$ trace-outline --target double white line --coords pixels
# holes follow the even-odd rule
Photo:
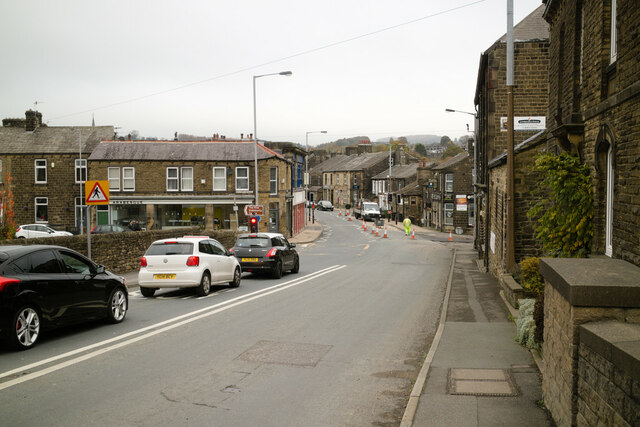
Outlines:
[[[0,379],[25,373],[16,378],[0,383],[0,391],[25,382],[93,358],[119,348],[132,344],[212,315],[214,315],[245,303],[282,291],[347,267],[343,265],[335,265],[299,278],[231,299],[227,301],[182,315],[100,342],[74,350],[5,372],[0,373]],[[34,372],[26,373],[37,368],[81,353],[86,353]]]

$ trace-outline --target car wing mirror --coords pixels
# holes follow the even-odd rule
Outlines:
[[[290,247],[293,248],[297,247],[296,246],[296,243],[290,243]]]
[[[101,274],[105,273],[106,269],[104,265],[98,265],[96,268],[96,274]]]

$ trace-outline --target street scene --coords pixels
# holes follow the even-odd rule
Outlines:
[[[3,48],[0,94],[0,424],[14,426],[157,426],[640,426],[640,9],[633,0],[452,0],[448,2],[353,0],[302,3],[290,0],[232,2],[120,0],[104,3],[65,0],[61,2],[7,2],[0,7],[0,38]]]

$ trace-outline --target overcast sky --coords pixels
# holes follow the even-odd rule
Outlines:
[[[252,76],[290,70],[293,77],[271,76],[257,79],[257,134],[260,139],[305,143],[305,132],[327,130],[327,134],[309,134],[310,145],[363,134],[374,140],[385,137],[419,134],[449,135],[452,139],[466,134],[466,123],[473,129],[473,116],[443,111],[448,108],[474,112],[473,100],[480,54],[506,32],[506,0],[395,0],[332,0],[316,1],[292,0],[178,0],[60,0],[4,1],[0,4],[0,118],[21,117],[35,102],[49,126],[90,125],[94,114],[96,125],[114,125],[122,135],[137,129],[141,135],[172,139],[174,132],[205,136],[217,133],[233,138],[253,132]],[[514,0],[514,24],[538,7],[542,0]]]

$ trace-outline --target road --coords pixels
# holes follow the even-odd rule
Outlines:
[[[348,222],[336,212],[316,212],[325,229],[317,242],[298,246],[301,262],[299,274],[287,274],[278,280],[245,273],[239,289],[215,288],[213,294],[199,299],[189,291],[158,290],[156,299],[144,299],[132,288],[128,318],[120,325],[87,324],[43,335],[40,344],[27,352],[0,351],[0,411],[4,425],[256,425],[267,426],[336,425],[398,425],[413,383],[436,329],[452,258],[451,246],[427,240],[406,238],[399,230],[389,229],[387,239],[363,231],[361,222]]]

